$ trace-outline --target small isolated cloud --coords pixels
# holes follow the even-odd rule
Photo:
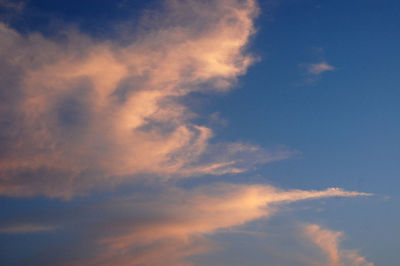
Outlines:
[[[305,71],[304,80],[302,81],[307,84],[311,84],[315,82],[319,79],[320,79],[323,73],[331,71],[334,71],[336,68],[325,61],[322,61],[318,63],[310,63],[312,64],[307,63],[299,64],[299,67],[303,68]]]
[[[373,266],[374,264],[368,261],[363,257],[359,255],[357,250],[353,250],[343,249],[340,247],[340,243],[345,233],[322,228],[318,225],[314,224],[304,226],[304,235],[316,245],[321,251],[325,258],[325,261],[320,261],[315,263],[315,265],[340,266]]]
[[[305,65],[307,69],[308,74],[313,75],[319,75],[325,72],[329,71],[333,71],[335,68],[334,66],[327,64],[329,63],[323,62],[318,63]]]

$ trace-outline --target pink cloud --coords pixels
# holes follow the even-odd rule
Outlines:
[[[155,176],[160,180],[212,174],[216,175],[242,173],[256,164],[288,158],[293,152],[286,149],[275,153],[256,146],[240,143],[219,144],[219,150],[208,143],[213,136],[212,128],[192,122],[193,113],[179,98],[195,91],[227,91],[234,85],[238,77],[244,74],[255,58],[245,50],[250,37],[254,32],[253,21],[258,11],[255,1],[223,0],[204,3],[196,1],[167,1],[163,12],[153,14],[152,22],[142,19],[147,28],[139,33],[128,43],[121,44],[116,40],[99,41],[76,31],[66,32],[62,41],[42,36],[39,32],[23,35],[0,23],[0,55],[8,64],[5,68],[15,70],[14,74],[7,77],[13,85],[14,99],[5,104],[0,110],[3,117],[13,115],[13,121],[3,129],[8,155],[0,158],[0,194],[11,196],[23,196],[42,195],[67,198],[98,188],[111,187],[145,174]]]
[[[161,262],[165,256],[177,259],[177,265],[183,264],[187,255],[185,251],[191,250],[190,255],[199,254],[219,249],[207,240],[207,235],[217,234],[219,230],[233,228],[254,221],[263,217],[268,218],[279,210],[278,204],[285,204],[298,201],[331,197],[345,197],[368,196],[369,194],[352,191],[345,191],[338,189],[329,189],[321,191],[313,191],[295,190],[283,191],[271,186],[255,185],[245,185],[215,184],[211,186],[206,186],[191,190],[173,189],[153,200],[146,199],[141,203],[130,202],[126,199],[118,203],[114,201],[113,206],[122,206],[126,212],[135,205],[153,212],[157,220],[148,221],[140,226],[133,222],[131,227],[126,219],[122,224],[116,223],[111,226],[119,229],[121,225],[125,228],[117,234],[113,234],[107,237],[100,237],[98,243],[106,248],[102,255],[89,263],[100,264],[105,261],[114,261],[118,258],[124,261],[129,261],[134,265],[142,263],[150,263],[155,258]],[[130,255],[129,251],[143,245],[152,247],[145,253]],[[171,246],[176,248],[170,249]]]
[[[282,190],[272,186],[264,185],[236,185],[222,183],[203,186],[192,189],[185,189],[169,186],[163,186],[158,190],[136,192],[124,197],[117,196],[104,200],[88,203],[84,203],[72,209],[50,210],[40,213],[41,221],[53,225],[50,227],[65,231],[72,235],[70,241],[55,247],[45,247],[47,252],[57,254],[56,258],[48,256],[43,264],[54,264],[54,261],[59,261],[61,256],[63,265],[159,265],[166,263],[173,265],[191,265],[190,256],[220,251],[223,247],[212,241],[210,237],[224,231],[231,230],[262,218],[267,219],[280,211],[282,205],[305,200],[313,200],[330,197],[351,197],[368,196],[369,194],[352,191],[346,191],[338,189],[328,189],[320,191],[294,190]],[[5,231],[22,234],[49,228],[33,223],[37,218],[36,214],[30,217],[28,215],[9,221],[3,221],[0,227]],[[310,226],[307,232],[311,232],[311,237],[315,233]],[[71,258],[68,254],[75,254]]]
[[[340,245],[341,240],[344,236],[343,232],[338,232],[327,229],[322,229],[319,225],[311,224],[304,227],[304,233],[315,245],[319,247],[321,251],[326,257],[326,261],[316,263],[316,265],[343,266],[351,265],[358,266],[373,266],[374,264],[367,261],[364,257],[360,256],[356,250],[349,250],[341,248]]]

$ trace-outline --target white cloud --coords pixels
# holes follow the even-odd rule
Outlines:
[[[335,70],[335,67],[331,65],[326,62],[319,62],[321,63],[310,64],[306,65],[308,73],[312,75],[319,75],[323,73],[328,71],[332,71]]]

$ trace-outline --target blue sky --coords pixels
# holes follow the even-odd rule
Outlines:
[[[0,148],[0,263],[6,265],[368,265],[396,265],[400,263],[396,253],[400,245],[398,180],[400,151],[399,136],[399,76],[395,65],[400,59],[398,34],[400,5],[397,1],[311,1],[306,0],[268,1],[239,0],[209,1],[184,0],[180,1],[16,1],[1,0],[0,5],[0,67],[1,71]]]

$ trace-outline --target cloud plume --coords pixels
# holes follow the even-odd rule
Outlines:
[[[219,175],[246,171],[251,165],[287,158],[293,153],[289,150],[267,151],[257,146],[240,143],[220,143],[216,149],[208,144],[213,135],[212,129],[192,122],[194,115],[182,100],[182,96],[195,92],[224,92],[234,86],[238,76],[244,74],[255,58],[245,50],[249,40],[254,31],[253,20],[258,11],[255,1],[226,0],[222,1],[167,1],[162,12],[152,14],[151,19],[144,17],[141,24],[146,30],[135,29],[135,37],[118,40],[98,40],[75,30],[67,31],[58,38],[46,37],[39,33],[21,34],[4,24],[0,24],[0,39],[1,97],[2,101],[0,110],[1,124],[0,143],[2,152],[0,156],[0,194],[11,196],[23,196],[42,195],[67,198],[97,187],[110,187],[144,174],[150,175],[162,180],[207,174]]]

